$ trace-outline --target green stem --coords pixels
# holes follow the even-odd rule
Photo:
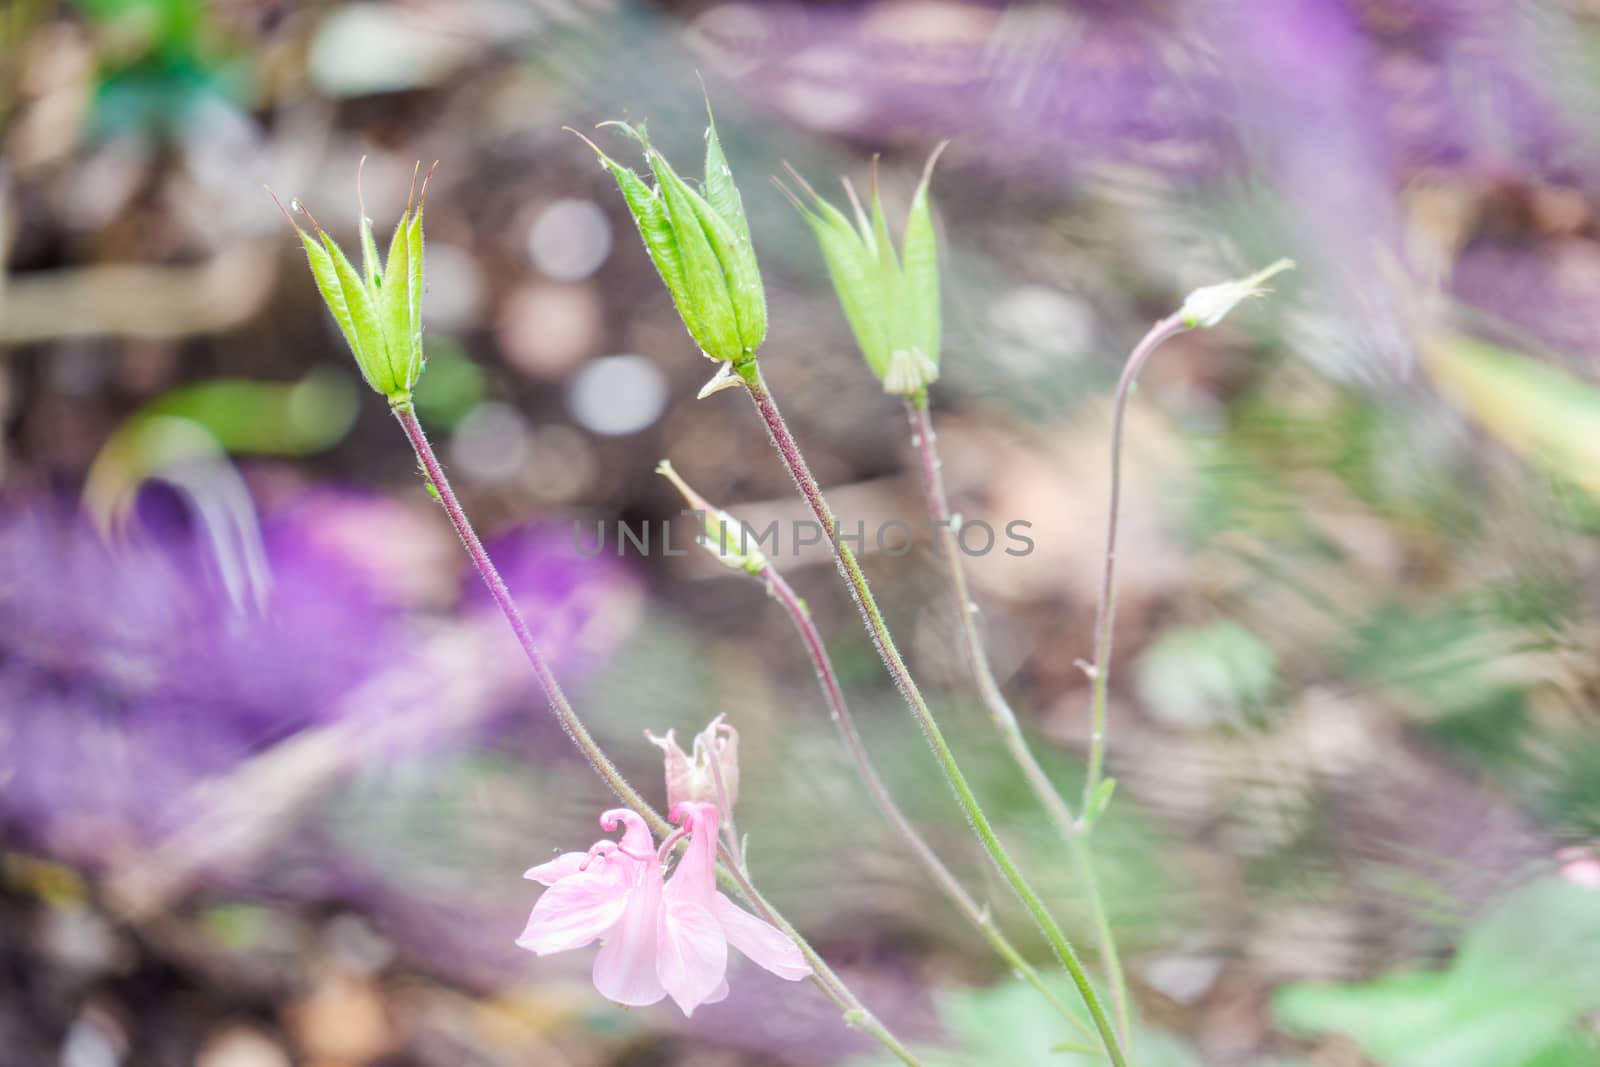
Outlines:
[[[1128,1067],[1119,1040],[1069,939],[1008,853],[979,804],[894,642],[856,557],[839,535],[837,521],[764,382],[758,363],[752,359],[737,369],[774,443],[816,519],[826,531],[837,562],[857,606],[887,668],[926,737],[941,770],[989,857],[1038,925],[1072,979],[1084,1001],[1113,1067]]]
[[[810,657],[840,739],[855,764],[857,772],[880,811],[926,869],[933,882],[1023,980],[1030,984],[1063,1016],[1092,1041],[1097,1037],[1082,1019],[1062,1001],[996,925],[987,907],[977,902],[935,852],[892,797],[865,748],[821,635],[804,603],[782,575],[768,561],[754,576],[764,581],[773,597],[782,605],[795,626]],[[720,790],[720,771],[713,760],[713,771],[718,774]]]
[[[1090,753],[1083,797],[1084,810],[1088,814],[1103,777],[1108,686],[1115,614],[1115,577],[1121,489],[1121,454],[1126,406],[1139,372],[1152,353],[1162,342],[1189,329],[1180,310],[1157,322],[1138,343],[1128,358],[1119,380],[1114,400],[1110,450],[1110,488],[1103,571],[1097,603],[1095,633],[1095,659],[1090,671],[1092,687]]]
[[[640,814],[658,835],[665,837],[673,827],[632,788],[586,729],[535,642],[517,604],[459,502],[409,401],[403,398],[390,404],[439,500],[490,593],[515,634],[559,721],[585,757],[627,807]],[[847,1022],[872,1036],[909,1067],[921,1067],[917,1059],[863,1004],[792,925],[759,894],[735,862],[719,865],[719,879],[730,881],[759,913],[793,940],[812,967],[814,982],[844,1014]]]
[[[1031,750],[1014,713],[993,672],[962,557],[959,541],[959,519],[950,508],[926,391],[905,401],[913,446],[918,455],[924,490],[956,602],[965,649],[981,699],[1012,758],[1066,846],[1077,877],[1085,891],[1102,966],[1106,972],[1119,1032],[1125,1046],[1132,1048],[1132,1033],[1126,980],[1106,908],[1092,851],[1080,825]]]

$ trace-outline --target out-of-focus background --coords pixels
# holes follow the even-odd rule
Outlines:
[[[706,559],[662,554],[659,528],[680,506],[653,466],[667,456],[703,493],[758,525],[803,515],[751,409],[735,391],[693,399],[708,373],[644,255],[614,186],[566,126],[635,119],[695,171],[708,93],[750,216],[772,313],[762,364],[837,509],[869,524],[923,513],[904,420],[856,355],[809,232],[767,179],[786,159],[829,195],[881,153],[880,188],[897,221],[933,144],[953,140],[932,184],[945,268],[945,353],[933,403],[955,506],[971,519],[1030,522],[1035,551],[970,561],[998,672],[1068,797],[1082,780],[1093,606],[1107,489],[1108,396],[1125,352],[1189,290],[1292,255],[1300,266],[1218,328],[1174,340],[1150,364],[1131,412],[1109,768],[1121,785],[1096,842],[1138,1006],[1140,1063],[1163,1065],[1570,1067],[1595,1063],[1600,824],[1600,8],[1585,0],[1304,0],[650,4],[572,0],[7,0],[0,14],[0,1057],[3,1067],[822,1064],[876,1061],[815,989],[739,968],[730,1000],[695,1013],[611,1007],[587,985],[588,952],[538,960],[512,946],[537,892],[523,868],[591,840],[608,797],[555,724],[378,398],[365,390],[265,185],[304,202],[341,241],[353,238],[361,157],[365,209],[383,233],[402,210],[416,161],[441,160],[429,194],[424,422],[582,713],[628,775],[659,803],[659,763],[642,730],[692,732],[720,710],[740,729],[752,872],[879,1015],[916,1042],[983,1064],[1088,1064],[1051,1046],[1074,1036],[991,958],[876,816],[836,745],[801,647],[760,587]],[[868,546],[866,565],[901,641],[1006,837],[1086,944],[1085,908],[1060,847],[993,739],[964,670],[942,567],[925,537],[899,557]],[[817,550],[778,556],[824,629],[873,753],[918,824],[1043,967],[1049,956],[981,860],[827,561]],[[580,555],[572,531],[652,526],[654,550]]]

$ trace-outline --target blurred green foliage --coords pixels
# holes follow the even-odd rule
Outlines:
[[[1275,999],[1275,1013],[1282,1025],[1303,1032],[1336,1032],[1351,1038],[1384,1067],[1582,1067],[1600,1062],[1600,1038],[1582,1016],[1600,1006],[1600,894],[1553,878],[1533,883],[1504,899],[1467,930],[1451,964],[1441,970],[1397,974],[1370,982],[1341,985],[1302,984],[1285,987]]]
[[[1204,625],[1178,628],[1161,633],[1139,659],[1136,681],[1143,701],[1163,721],[1190,727],[1243,725],[1265,712],[1276,687],[1277,655],[1265,641],[1238,623],[1226,620]]]
[[[484,376],[480,367],[457,342],[444,338],[434,337],[428,343],[427,373],[419,378],[414,391],[413,401],[420,417],[431,429],[451,430],[483,399],[485,388]]]
[[[1001,1064],[1011,1067],[1092,1067],[1106,1062],[1103,1051],[1082,1045],[1080,1038],[1067,1038],[1067,1026],[1037,992],[1020,980],[1009,979],[991,987],[947,992],[938,995],[939,1016],[950,1038],[939,1046],[915,1050],[928,1067],[972,1067]],[[1139,1067],[1200,1067],[1203,1061],[1186,1045],[1162,1031],[1136,1026],[1133,1047]],[[1065,978],[1045,977],[1065,1003],[1079,1005],[1077,992]],[[895,1061],[876,1058],[851,1060],[845,1067],[886,1067]]]
[[[92,127],[100,137],[134,133],[152,137],[170,134],[209,101],[238,102],[246,97],[252,80],[247,52],[228,43],[214,22],[211,6],[203,0],[75,0],[76,5],[97,28],[103,39],[102,64],[95,90]]]

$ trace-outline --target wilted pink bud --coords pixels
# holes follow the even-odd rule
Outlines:
[[[672,729],[663,738],[646,731],[647,738],[664,752],[667,799],[669,810],[683,803],[708,803],[721,807],[725,790],[726,809],[730,812],[737,800],[739,777],[736,730],[719,715],[694,738],[690,753],[685,753],[676,741]],[[721,791],[717,781],[720,773]]]

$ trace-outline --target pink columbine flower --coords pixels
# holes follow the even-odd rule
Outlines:
[[[609,810],[600,823],[608,831],[626,823],[622,841],[601,840],[586,853],[568,853],[528,871],[526,876],[549,886],[536,905],[518,945],[540,955],[578,948],[600,939],[603,944],[593,966],[593,982],[602,995],[620,1004],[643,1007],[670,996],[687,1016],[702,1004],[716,1002],[727,996],[726,970],[729,944],[777,976],[795,981],[812,973],[796,945],[779,930],[740,908],[716,888],[715,873],[718,814],[714,804],[689,803],[672,808],[673,821],[682,825],[656,851],[643,820],[629,810]],[[684,835],[690,841],[670,879],[663,880],[664,860]]]
[[[736,804],[739,784],[738,741],[737,731],[719,714],[693,740],[690,753],[685,753],[675,739],[675,731],[670,729],[663,738],[645,730],[646,738],[664,753],[668,810],[689,802],[719,803],[717,778],[719,773],[726,792],[726,806],[731,811]]]

